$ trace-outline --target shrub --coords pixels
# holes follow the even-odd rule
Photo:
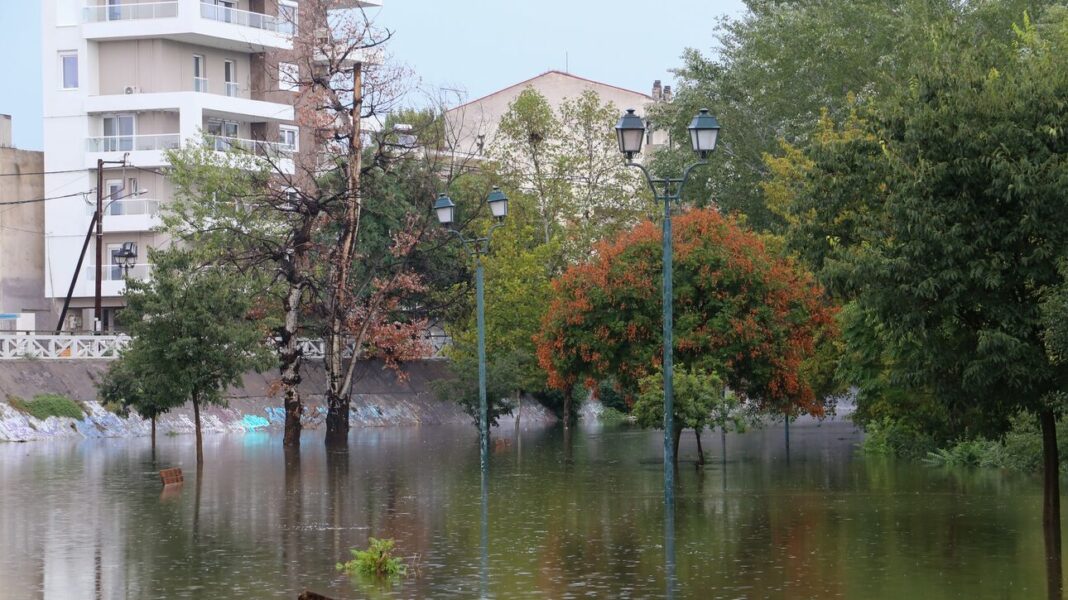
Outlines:
[[[959,441],[947,447],[929,452],[924,461],[929,464],[944,466],[965,466],[991,468],[1001,468],[1024,472],[1038,472],[1042,465],[1042,440],[1040,430],[1033,415],[1022,413],[1013,417],[1010,421],[1011,428],[1000,441],[981,438]],[[1063,419],[1057,425],[1062,472],[1068,465],[1068,419]]]
[[[395,543],[393,539],[378,539],[371,537],[369,541],[369,546],[367,550],[350,549],[354,559],[344,563],[337,563],[337,569],[351,575],[360,575],[378,578],[391,578],[406,575],[407,567],[403,560],[392,555]]]
[[[605,406],[599,417],[599,421],[604,424],[611,425],[616,425],[628,422],[628,415],[613,407]]]
[[[879,419],[869,421],[865,426],[865,438],[862,444],[862,451],[868,454],[892,456],[910,459],[918,459],[926,456],[935,449],[936,445],[932,436],[922,431],[912,422],[883,417]]]
[[[15,396],[9,396],[8,401],[13,408],[40,420],[44,420],[50,417],[66,417],[79,420],[84,417],[84,411],[76,402],[65,396],[56,394],[41,394],[28,401]]]

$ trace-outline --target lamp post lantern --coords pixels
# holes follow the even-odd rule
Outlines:
[[[664,462],[665,502],[673,507],[674,473],[675,464],[674,449],[673,383],[673,298],[672,279],[673,257],[671,216],[672,203],[680,202],[682,192],[694,168],[707,164],[706,158],[715,149],[718,138],[719,123],[706,109],[701,109],[691,122],[688,128],[692,149],[700,159],[685,168],[682,178],[654,178],[643,164],[633,162],[634,156],[640,153],[645,134],[645,124],[633,109],[629,109],[620,119],[616,127],[617,138],[620,150],[627,160],[627,165],[641,170],[658,203],[663,203],[663,357],[664,407]]]
[[[119,250],[116,254],[116,257],[119,261],[119,265],[123,270],[124,278],[128,277],[130,269],[136,264],[137,254],[137,245],[133,242],[124,242]]]
[[[455,203],[444,193],[440,193],[434,204],[434,209],[439,222],[448,228],[449,232],[457,237],[468,255],[474,257],[476,262],[476,311],[479,388],[479,413],[480,459],[481,467],[484,473],[488,467],[489,445],[488,420],[488,406],[486,388],[485,323],[484,308],[484,276],[482,256],[489,252],[492,233],[502,225],[508,211],[508,200],[505,194],[495,186],[486,198],[495,221],[484,237],[467,238],[459,231],[450,227],[455,221]]]

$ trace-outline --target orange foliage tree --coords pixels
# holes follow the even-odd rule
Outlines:
[[[834,310],[811,276],[792,261],[774,256],[759,237],[711,209],[689,211],[676,217],[674,225],[674,333],[676,362],[717,372],[731,388],[770,412],[821,415],[824,407],[814,390],[809,362],[815,362],[817,346],[835,338]],[[549,385],[567,393],[577,382],[592,382],[614,377],[628,395],[636,391],[638,380],[659,370],[662,356],[661,229],[652,222],[645,222],[614,240],[597,246],[590,262],[573,266],[553,282],[553,296],[540,333],[535,336],[539,363],[548,375]]]

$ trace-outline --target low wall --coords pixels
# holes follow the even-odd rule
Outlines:
[[[124,418],[107,411],[97,399],[96,385],[111,361],[75,360],[12,360],[0,362],[0,441],[23,441],[76,437],[120,437],[150,435],[150,424],[135,414]],[[353,394],[350,421],[353,426],[375,426],[471,423],[471,419],[457,403],[439,399],[430,387],[430,382],[446,377],[446,363],[440,359],[407,363],[403,378],[377,361],[361,362]],[[207,407],[202,409],[202,425],[206,432],[240,432],[281,429],[284,419],[281,395],[277,385],[277,370],[261,374],[251,373],[243,377],[243,387],[227,390],[227,407]],[[81,403],[88,414],[83,420],[53,417],[42,421],[15,410],[5,401],[10,395],[26,399],[45,393],[61,394]],[[326,412],[323,393],[326,387],[325,371],[320,363],[311,363],[302,368],[304,379],[300,387],[305,404],[304,426],[310,429],[322,427]],[[181,434],[194,432],[192,408],[187,405],[159,418],[157,425],[157,434]],[[522,422],[549,422],[556,419],[540,405],[524,402]]]

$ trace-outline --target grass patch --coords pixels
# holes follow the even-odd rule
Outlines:
[[[66,396],[55,394],[41,394],[36,396],[31,400],[25,400],[16,396],[8,396],[8,402],[13,408],[40,420],[44,420],[50,417],[66,417],[79,420],[84,417],[84,411],[76,402]]]

